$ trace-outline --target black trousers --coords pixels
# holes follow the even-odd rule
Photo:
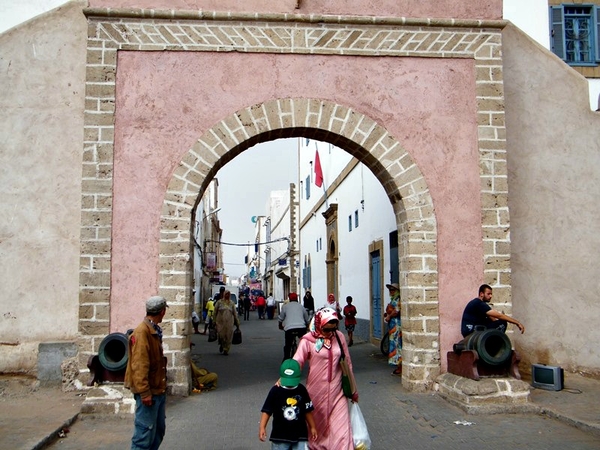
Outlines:
[[[306,332],[306,328],[288,329],[285,333],[284,359],[284,360],[292,357],[293,355],[290,354],[293,341],[296,338],[300,339]]]

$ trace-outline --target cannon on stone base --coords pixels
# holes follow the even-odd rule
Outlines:
[[[123,382],[128,359],[128,339],[126,335],[122,333],[111,333],[104,338],[100,344],[98,354],[90,356],[88,360],[87,366],[90,371],[91,378],[87,386],[91,386],[105,382]]]
[[[453,346],[453,351],[447,353],[448,372],[470,379],[478,380],[483,376],[511,376],[520,380],[521,378],[518,368],[520,357],[512,348],[510,340],[503,332],[493,329],[487,329],[477,326],[475,331]]]

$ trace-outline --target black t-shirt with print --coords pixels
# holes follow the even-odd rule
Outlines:
[[[308,429],[305,417],[307,412],[311,412],[314,408],[309,395],[304,385],[300,384],[294,388],[287,388],[280,386],[273,386],[270,391],[265,401],[261,411],[266,413],[272,416],[272,429],[270,440],[274,442],[288,442],[292,443],[308,440]]]

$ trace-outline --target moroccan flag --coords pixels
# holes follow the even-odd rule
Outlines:
[[[317,187],[321,187],[323,183],[323,174],[320,161],[318,150],[316,150],[315,161],[315,183]]]

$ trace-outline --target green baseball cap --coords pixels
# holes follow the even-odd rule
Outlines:
[[[299,364],[296,360],[292,359],[287,359],[283,361],[280,367],[280,384],[285,387],[296,387],[300,383],[301,375],[301,369]]]

